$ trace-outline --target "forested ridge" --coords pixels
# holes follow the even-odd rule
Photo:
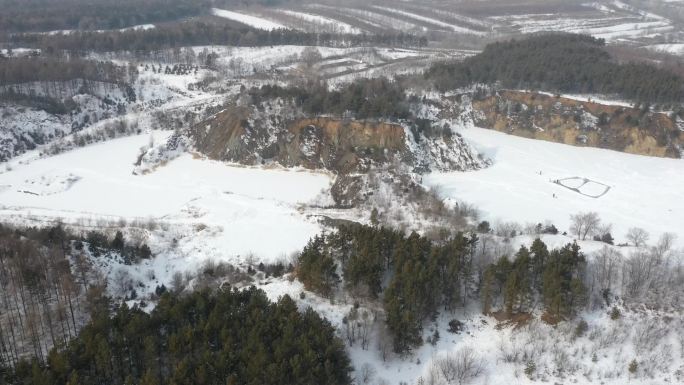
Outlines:
[[[89,324],[82,329],[78,337],[70,341],[63,350],[55,349],[49,354],[47,367],[24,361],[6,378],[13,384],[204,384],[349,384],[351,367],[342,343],[335,335],[334,328],[311,309],[300,312],[291,297],[284,296],[276,303],[271,303],[263,291],[253,287],[245,290],[234,290],[224,287],[215,292],[197,291],[183,296],[167,293],[162,296],[154,310],[148,314],[137,308],[129,308],[123,303],[110,315],[108,303],[105,299]]]
[[[46,56],[47,57],[32,57],[0,58],[0,86],[38,81],[64,82],[76,79],[122,84],[132,81],[137,74],[137,69],[133,67],[120,66],[108,61],[99,61],[76,58],[62,58]]]
[[[312,81],[304,87],[281,87],[277,85],[266,85],[259,88],[254,88],[249,91],[253,103],[257,105],[266,100],[277,98],[291,100],[305,112],[312,115],[329,114],[339,116],[350,115],[358,119],[379,118],[394,120],[408,118],[410,114],[407,96],[400,83],[391,81],[386,78],[379,78],[375,79],[360,79],[334,90],[330,90],[325,83]]]
[[[142,24],[166,22],[179,20],[209,13],[210,7],[230,7],[256,5],[263,5],[270,6],[280,4],[283,0],[119,0],[115,1],[99,0],[0,0],[0,7],[3,11],[0,15],[0,32],[10,32],[14,33],[29,32],[41,32],[57,30],[98,30],[119,29]]]
[[[439,63],[430,68],[425,75],[438,89],[444,91],[466,86],[475,83],[500,83],[504,88],[527,89],[576,93],[597,93],[613,95],[642,102],[672,102],[681,101],[684,96],[684,79],[666,70],[642,63],[619,63],[613,60],[605,49],[605,41],[587,35],[567,34],[545,34],[522,39],[488,44],[482,52],[459,63]]]
[[[209,2],[202,0],[119,0],[114,2],[102,0],[0,0],[0,6],[3,11],[0,15],[0,31],[15,32],[32,32],[71,29],[118,29],[140,24],[162,22],[197,15],[208,9]]]

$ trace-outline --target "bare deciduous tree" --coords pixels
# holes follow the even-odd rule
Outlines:
[[[578,213],[570,216],[572,222],[570,230],[572,234],[576,235],[580,240],[585,240],[587,236],[592,235],[597,231],[600,225],[600,218],[596,212],[587,212],[583,213]]]
[[[623,257],[618,251],[613,248],[605,245],[595,256],[590,266],[590,276],[591,280],[589,287],[598,300],[598,302],[608,302],[609,298],[613,291],[615,283],[618,278],[619,262]]]
[[[659,239],[658,242],[654,248],[654,252],[658,257],[660,259],[664,258],[672,249],[674,242],[676,238],[676,235],[672,233],[663,233]]]
[[[380,326],[377,339],[378,343],[378,349],[381,356],[383,362],[387,361],[391,353],[392,347],[392,343],[391,338],[385,326]]]
[[[360,384],[370,384],[375,376],[376,372],[375,368],[371,365],[368,363],[364,363],[361,367],[359,371],[359,374],[357,378],[357,382]]]
[[[633,227],[628,230],[628,232],[625,237],[633,244],[637,247],[641,247],[645,245],[649,238],[650,237],[647,231],[641,228],[637,227]]]
[[[450,385],[454,384],[463,385],[468,384],[483,372],[483,367],[479,359],[472,348],[468,347],[464,347],[456,352],[437,359],[433,361],[433,365],[436,371],[443,382]]]
[[[370,340],[370,333],[372,329],[375,317],[367,310],[362,310],[360,319],[358,323],[358,337],[360,338],[361,344],[363,350],[367,350]]]
[[[183,291],[185,287],[185,281],[182,273],[177,271],[172,276],[171,284],[171,288],[177,293],[179,293]]]

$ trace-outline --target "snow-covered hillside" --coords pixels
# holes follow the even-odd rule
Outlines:
[[[683,320],[675,314],[639,309],[623,313],[619,319],[613,320],[605,309],[583,312],[576,321],[553,326],[536,319],[519,327],[515,322],[500,322],[492,316],[483,316],[477,307],[444,313],[426,327],[424,338],[432,337],[436,329],[440,337],[434,344],[426,343],[409,357],[398,357],[391,354],[384,358],[378,348],[378,325],[373,328],[370,349],[362,349],[359,343],[348,348],[355,368],[354,376],[359,384],[425,384],[446,385],[459,383],[445,381],[440,372],[432,364],[449,355],[453,357],[469,348],[480,369],[478,375],[462,383],[476,385],[519,385],[547,383],[556,384],[569,383],[581,385],[605,384],[610,385],[636,384],[643,385],[656,385],[681,382],[684,378],[683,370],[684,342],[678,330],[684,326]],[[306,296],[298,300],[300,308],[312,307],[342,330],[346,327],[342,320],[354,306],[349,298],[333,302],[306,291]],[[305,290],[300,282],[283,279],[266,279],[261,286],[273,301],[286,294],[296,299]],[[630,373],[627,368],[634,357],[639,357],[640,372],[638,376]],[[461,320],[464,329],[457,333],[449,332],[449,322],[454,319]],[[583,319],[587,324],[587,330],[577,334],[577,325]],[[373,311],[362,307],[361,311]]]
[[[463,173],[434,173],[424,178],[424,184],[438,189],[443,197],[469,202],[480,208],[487,219],[493,222],[497,220],[538,223],[550,220],[562,231],[569,231],[571,215],[579,212],[596,211],[603,221],[613,225],[613,235],[619,243],[626,242],[625,235],[630,227],[639,227],[647,230],[655,238],[666,231],[679,234],[680,242],[684,239],[684,202],[677,192],[684,190],[684,161],[627,154],[603,149],[583,148],[523,138],[479,128],[465,128],[458,130],[473,146],[492,160],[494,165],[486,169]],[[588,189],[595,185],[602,192],[606,189],[597,183],[611,187],[603,196],[596,198],[586,195],[598,195],[582,189],[576,191],[553,181],[575,177],[594,181],[582,187]]]

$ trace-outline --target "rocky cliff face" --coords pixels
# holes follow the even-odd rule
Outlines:
[[[473,120],[475,125],[521,136],[575,145],[597,147],[638,154],[665,157],[681,157],[681,149],[684,144],[684,122],[667,114],[622,106],[601,104],[589,101],[583,101],[537,93],[514,91],[498,91],[494,95],[481,98],[472,102]]]
[[[378,121],[361,121],[319,117],[306,117],[282,103],[262,107],[231,107],[192,128],[188,134],[198,151],[214,159],[249,164],[258,164],[274,162],[286,167],[298,166],[313,169],[325,169],[342,174],[367,171],[375,165],[384,165],[398,161],[420,172],[432,170],[466,170],[477,169],[487,166],[487,161],[480,158],[458,135],[444,134],[426,136],[404,125]]]

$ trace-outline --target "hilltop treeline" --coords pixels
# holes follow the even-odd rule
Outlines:
[[[40,81],[61,82],[78,79],[120,84],[127,82],[130,78],[137,75],[137,69],[117,65],[108,61],[98,61],[75,58],[34,57],[0,58],[0,86]]]
[[[5,100],[24,105],[42,109],[50,113],[63,114],[73,110],[76,106],[69,96],[79,93],[93,93],[99,90],[107,90],[120,89],[128,101],[135,101],[137,97],[134,90],[130,85],[135,79],[138,73],[135,66],[119,66],[111,62],[88,60],[76,58],[36,57],[19,57],[17,58],[0,58],[0,100]]]
[[[305,87],[290,87],[286,88],[275,85],[267,85],[250,90],[250,95],[254,104],[258,104],[268,99],[280,98],[292,100],[306,112],[313,115],[330,114],[341,116],[348,115],[358,119],[381,118],[393,120],[406,118],[410,116],[407,100],[402,86],[397,82],[393,82],[385,78],[377,78],[375,79],[361,79],[335,90],[329,90],[325,83],[311,82]]]
[[[347,289],[359,295],[383,299],[387,328],[392,334],[395,353],[405,353],[422,344],[422,332],[424,322],[435,317],[442,310],[450,310],[464,305],[473,294],[480,293],[485,314],[497,310],[509,316],[530,311],[537,298],[543,303],[548,317],[556,320],[571,316],[587,301],[588,291],[584,283],[585,259],[577,244],[569,244],[561,249],[549,250],[541,240],[537,239],[529,250],[523,246],[511,259],[503,255],[496,263],[485,265],[479,264],[477,254],[478,236],[459,233],[442,244],[436,244],[415,233],[407,237],[394,230],[353,225],[341,227],[338,232],[313,238],[300,255],[297,268],[297,276],[307,288],[329,296],[341,281],[337,273],[339,263]]]
[[[124,303],[110,316],[106,301],[100,304],[100,311],[66,347],[63,351],[55,350],[51,352],[46,366],[24,361],[8,377],[10,383],[23,384],[287,384],[350,384],[351,365],[342,343],[336,336],[334,328],[311,309],[299,313],[294,301],[288,296],[283,297],[276,303],[270,303],[264,292],[253,287],[245,290],[222,289],[214,293],[204,290],[180,297],[165,293],[153,311],[148,314],[137,308],[130,309]]]
[[[208,18],[204,19],[160,25],[153,29],[98,32],[75,32],[67,34],[24,34],[11,36],[15,45],[39,48],[46,52],[62,51],[79,52],[96,51],[100,52],[123,51],[143,51],[147,52],[176,47],[206,45],[256,46],[289,45],[287,44],[316,46],[353,46],[376,45],[399,46],[422,46],[427,44],[427,40],[423,37],[402,33],[392,33],[375,35],[353,34],[311,33],[284,29],[269,31],[259,30],[234,22]]]
[[[209,1],[187,0],[120,0],[116,1],[98,0],[0,0],[0,6],[3,11],[0,14],[0,31],[15,32],[30,32],[72,29],[90,30],[105,29],[118,29],[141,24],[161,22],[197,15],[208,9]]]
[[[684,95],[684,80],[671,72],[641,63],[620,64],[613,60],[605,49],[603,40],[584,35],[566,34],[537,35],[526,39],[494,43],[487,46],[483,52],[459,63],[439,63],[430,68],[425,75],[437,88],[444,91],[477,83],[491,83],[500,82],[503,87],[519,89],[532,89],[576,93],[592,93],[615,94],[628,99],[646,102],[667,102],[680,101]]]

